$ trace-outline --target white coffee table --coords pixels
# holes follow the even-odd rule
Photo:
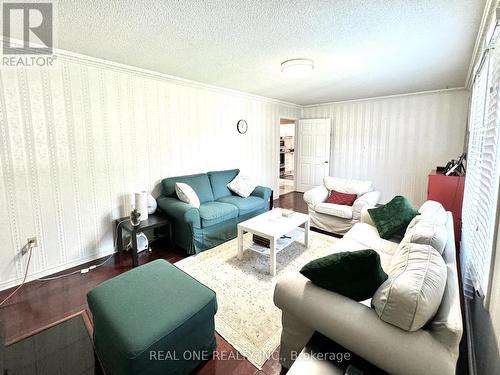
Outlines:
[[[307,249],[309,245],[309,236],[310,222],[309,215],[295,212],[289,217],[283,217],[281,214],[281,209],[274,209],[238,224],[238,259],[242,259],[244,250],[243,237],[245,233],[251,233],[265,238],[270,240],[270,249],[256,251],[251,247],[248,249],[270,256],[270,274],[274,276],[276,273],[276,254],[295,241],[295,237],[288,240],[281,240],[281,237],[288,234],[304,223],[304,244]]]

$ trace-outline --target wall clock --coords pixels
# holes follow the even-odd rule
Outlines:
[[[248,129],[248,125],[246,121],[247,120],[242,119],[237,122],[237,129],[240,134],[244,134],[246,133]]]

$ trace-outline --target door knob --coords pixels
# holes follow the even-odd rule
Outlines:
[[[324,161],[324,164],[328,164],[329,162],[328,161]]]

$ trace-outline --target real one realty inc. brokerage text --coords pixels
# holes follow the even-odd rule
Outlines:
[[[242,353],[235,351],[219,351],[209,352],[201,350],[202,351],[189,351],[189,350],[181,352],[173,351],[154,350],[149,352],[149,361],[165,361],[188,360],[198,360],[202,361],[211,360],[242,360],[248,358],[258,358],[260,357],[265,360],[269,359],[278,360],[280,354],[276,351],[272,353],[265,353],[261,352],[255,353]],[[347,352],[336,352],[314,353],[303,353],[292,351],[291,354],[291,358],[294,362],[300,355],[301,359],[312,360],[334,361],[339,363],[351,360],[351,353]]]

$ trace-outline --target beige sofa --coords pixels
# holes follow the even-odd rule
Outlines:
[[[359,222],[362,210],[375,206],[378,202],[380,198],[380,192],[374,190],[373,183],[369,181],[342,178],[336,177],[328,176],[323,179],[323,184],[305,192],[303,197],[308,206],[308,212],[310,216],[311,226],[322,230],[341,235],[346,233],[354,224]],[[325,202],[332,190],[342,193],[352,194],[356,194],[357,198],[352,206],[333,204]]]
[[[301,351],[315,330],[319,332],[391,374],[417,374],[434,375],[454,374],[458,356],[458,348],[462,333],[462,320],[460,306],[452,215],[443,211],[443,226],[447,236],[443,242],[444,249],[442,255],[444,262],[443,295],[436,305],[437,312],[430,322],[422,328],[412,332],[400,328],[382,320],[375,309],[370,307],[370,300],[360,303],[336,293],[316,286],[299,273],[288,276],[277,282],[274,298],[276,306],[282,310],[282,323],[283,327],[280,352],[280,360],[283,367],[288,368],[292,365],[295,354]],[[379,253],[384,270],[389,274],[391,267],[391,260],[400,246],[397,240],[388,241],[381,238],[365,210],[361,216],[361,222],[355,225],[344,237],[334,244],[332,252],[373,249]]]

